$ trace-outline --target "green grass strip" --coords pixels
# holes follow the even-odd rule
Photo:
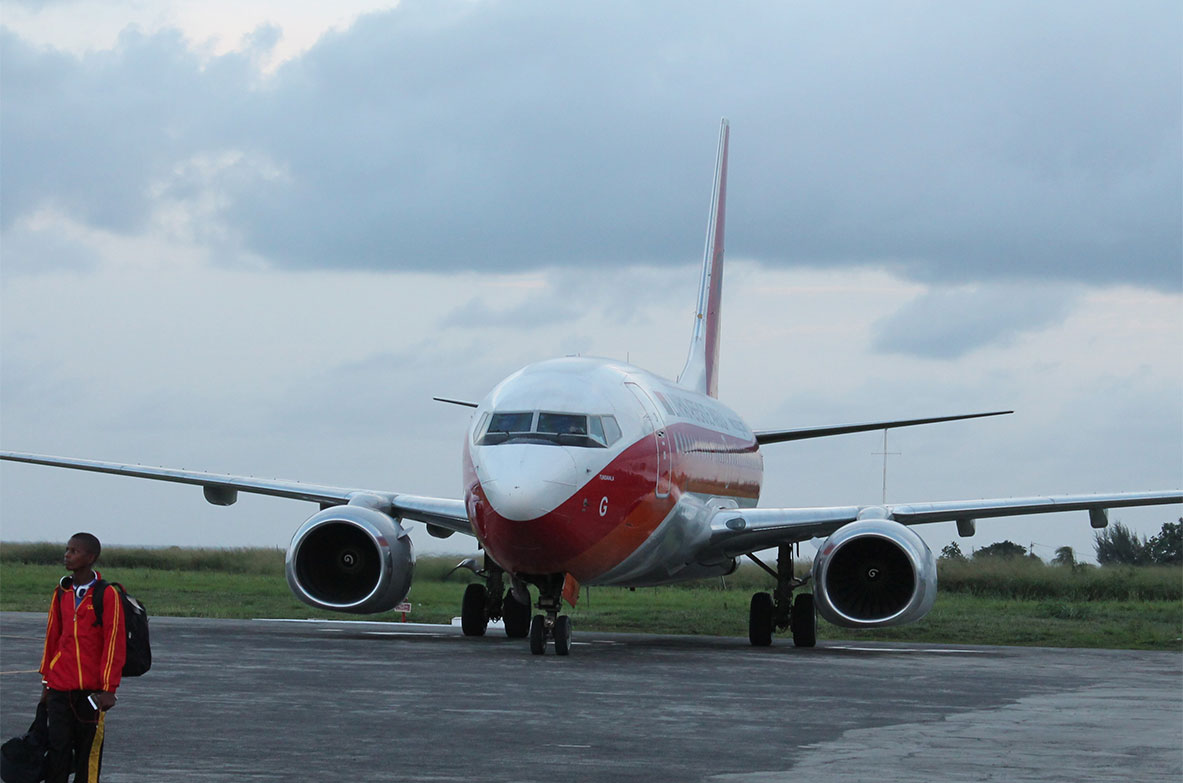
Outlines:
[[[940,563],[940,591],[932,613],[915,625],[856,632],[819,622],[820,639],[882,640],[924,643],[995,644],[1183,651],[1183,569],[1164,567],[1057,567],[1022,559],[994,562]],[[106,579],[123,582],[146,605],[151,615],[220,618],[361,618],[309,608],[292,597],[283,575],[283,551],[272,549],[133,549],[105,548],[100,565]],[[636,589],[596,587],[584,590],[571,616],[578,629],[609,631],[746,636],[748,603],[753,592],[771,590],[771,580],[754,567],[744,567],[730,577],[666,587]],[[51,544],[0,544],[0,611],[46,611],[53,586],[64,573],[60,563],[63,546]],[[444,577],[460,556],[420,558],[408,600],[414,605],[409,621],[447,623],[458,614],[464,586],[474,578],[467,571]],[[366,620],[400,620],[399,612],[366,616]]]

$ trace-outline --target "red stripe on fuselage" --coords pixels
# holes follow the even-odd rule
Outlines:
[[[684,492],[734,498],[744,505],[753,505],[758,498],[763,466],[755,441],[747,441],[679,421],[665,430],[673,452],[673,485],[668,495],[657,497],[658,451],[652,434],[631,445],[555,510],[535,519],[522,521],[505,519],[493,509],[478,481],[470,452],[466,447],[464,467],[468,514],[478,538],[494,560],[511,572],[527,574],[568,573],[581,582],[589,582],[620,564],[643,544],[668,516]],[[539,444],[538,448],[558,448]]]
[[[664,518],[673,502],[671,498],[656,499],[657,456],[651,435],[628,448],[553,511],[532,520],[510,520],[499,515],[488,501],[477,480],[470,453],[466,455],[466,498],[474,530],[482,544],[498,563],[511,572],[537,574],[568,572],[584,582],[592,575],[575,563],[576,559],[625,524],[637,524],[638,519]],[[538,445],[540,449],[561,448],[556,446]]]
[[[758,499],[762,480],[762,459],[756,441],[742,439],[687,422],[675,422],[665,429],[674,453],[673,481],[681,490],[703,496],[735,499],[741,505],[754,505]]]

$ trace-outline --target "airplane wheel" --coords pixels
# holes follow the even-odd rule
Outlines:
[[[556,655],[563,656],[569,655],[572,632],[572,625],[569,617],[565,615],[557,617],[554,628],[554,635],[555,651]]]
[[[773,621],[773,599],[771,593],[757,593],[752,596],[750,605],[749,624],[749,638],[752,646],[763,647],[770,646],[772,641]]]
[[[529,630],[530,649],[533,655],[544,655],[546,644],[545,623],[545,618],[541,615],[535,615],[531,622]]]
[[[510,638],[524,638],[528,636],[530,629],[530,606],[519,602],[514,596],[512,591],[507,591],[503,599],[502,612],[506,635]]]
[[[814,647],[816,643],[816,615],[814,607],[814,599],[812,594],[802,593],[797,596],[793,604],[790,623],[794,643],[795,647]]]
[[[461,623],[464,636],[481,636],[485,634],[488,622],[487,601],[487,589],[482,583],[472,583],[467,586],[464,594],[462,604]]]

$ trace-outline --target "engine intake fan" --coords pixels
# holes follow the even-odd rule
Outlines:
[[[326,509],[310,517],[293,536],[285,561],[286,578],[292,591],[301,601],[315,607],[351,613],[376,613],[392,609],[404,599],[410,588],[414,563],[414,553],[410,537],[398,520],[376,510],[362,506],[344,505]]]
[[[818,613],[831,623],[844,627],[859,628],[898,625],[916,621],[929,612],[935,599],[937,586],[936,563],[932,552],[917,534],[903,525],[886,519],[865,519],[848,524],[836,531],[825,541],[813,565],[814,595]]]

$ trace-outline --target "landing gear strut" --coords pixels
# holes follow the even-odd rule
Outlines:
[[[781,545],[778,549],[777,566],[775,570],[766,565],[753,554],[748,554],[749,558],[776,579],[776,587],[772,593],[756,593],[751,600],[749,618],[749,640],[753,646],[770,646],[774,631],[791,630],[795,647],[813,647],[816,643],[816,617],[812,594],[802,593],[793,600],[793,591],[803,586],[809,580],[794,578],[792,545]]]
[[[538,609],[546,614],[536,614],[530,623],[529,632],[530,648],[533,655],[541,655],[545,653],[547,641],[553,641],[556,655],[564,656],[569,655],[571,642],[572,628],[570,618],[565,615],[560,615],[562,590],[565,574],[553,574],[540,578],[536,583],[539,588]]]
[[[516,584],[513,589],[505,589],[505,571],[486,554],[482,570],[476,567],[475,560],[468,559],[455,568],[466,568],[485,580],[484,584],[472,583],[467,586],[462,602],[461,625],[465,636],[483,636],[490,621],[503,619],[506,635],[511,638],[524,638],[529,631],[530,611],[527,588],[522,584]],[[518,601],[517,592],[524,594],[526,602]]]

